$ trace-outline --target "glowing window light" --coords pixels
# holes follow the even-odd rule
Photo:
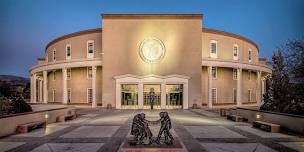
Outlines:
[[[161,40],[160,40],[156,38],[150,37],[152,38],[147,38],[142,41],[140,45],[139,54],[143,61],[147,62],[148,63],[156,63],[160,61],[164,56],[165,54],[165,47]]]

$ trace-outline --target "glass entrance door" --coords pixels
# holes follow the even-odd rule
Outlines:
[[[124,109],[134,109],[138,108],[138,88],[136,84],[122,84],[121,87],[121,108]]]
[[[183,106],[183,85],[181,84],[168,84],[170,85],[166,85],[166,107],[170,109],[181,109]]]
[[[144,86],[143,99],[144,97],[143,101],[144,109],[150,109],[150,97],[149,95],[150,91],[154,91],[155,95],[154,104],[154,108],[156,109],[160,109],[161,103],[161,85],[159,84],[145,84]]]

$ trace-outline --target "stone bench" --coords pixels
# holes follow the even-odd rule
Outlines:
[[[245,121],[245,122],[248,120],[240,116],[236,115],[229,115],[231,114],[227,115],[227,120],[229,120],[237,122],[241,122]]]
[[[26,133],[31,130],[38,128],[46,128],[46,121],[34,121],[36,122],[25,123],[27,124],[18,125],[16,130],[18,134],[19,133]]]
[[[220,108],[220,116],[225,117],[229,114],[229,110],[231,109],[228,109]]]
[[[57,117],[56,120],[58,122],[65,122],[67,120],[72,120],[76,118],[77,117],[76,114],[75,110],[70,110],[72,111],[69,111],[67,115],[62,115]]]
[[[265,131],[269,132],[276,133],[280,132],[280,125],[270,123],[261,121],[254,121],[253,123],[253,127],[256,128],[258,128]]]

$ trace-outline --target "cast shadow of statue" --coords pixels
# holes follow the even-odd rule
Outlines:
[[[128,142],[132,145],[149,144],[157,143],[155,144],[162,144],[161,139],[162,135],[164,135],[164,143],[168,145],[174,144],[173,143],[174,138],[170,132],[171,127],[172,128],[171,120],[168,114],[168,112],[160,112],[159,115],[160,115],[160,119],[156,121],[149,121],[145,119],[145,114],[143,113],[138,114],[134,116],[131,131],[131,136],[132,134],[135,138],[131,141]],[[153,135],[149,127],[149,125],[158,125],[156,124],[161,124],[160,129],[158,135],[156,139],[152,139]]]

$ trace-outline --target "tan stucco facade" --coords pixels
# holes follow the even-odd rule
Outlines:
[[[134,84],[138,86],[137,93],[138,106],[135,108],[141,108],[143,86],[149,84],[159,85],[161,89],[161,108],[165,108],[168,103],[168,93],[166,96],[166,85],[183,85],[183,101],[188,103],[181,107],[185,109],[195,106],[201,107],[206,106],[210,108],[226,106],[260,105],[263,88],[263,78],[271,72],[271,68],[266,65],[264,59],[260,60],[258,47],[255,43],[241,36],[221,31],[203,28],[203,17],[199,14],[163,14],[155,15],[139,14],[135,15],[125,14],[102,14],[102,28],[77,32],[60,37],[51,42],[47,45],[45,59],[38,59],[39,63],[30,69],[31,74],[32,102],[41,102],[46,103],[57,102],[65,104],[92,104],[93,108],[98,105],[103,107],[110,106],[120,108],[121,88],[121,84]],[[156,38],[163,44],[165,53],[157,63],[147,63],[139,53],[142,43],[147,38]],[[211,45],[216,42],[216,58],[211,52]],[[93,53],[89,54],[88,47],[93,43]],[[239,72],[239,76],[235,80],[233,69]],[[235,45],[238,49],[236,58],[233,52]],[[212,72],[215,67],[217,76],[212,78]],[[214,90],[216,90],[216,100]],[[67,52],[69,46],[69,54]],[[54,80],[54,72],[56,79]]]

